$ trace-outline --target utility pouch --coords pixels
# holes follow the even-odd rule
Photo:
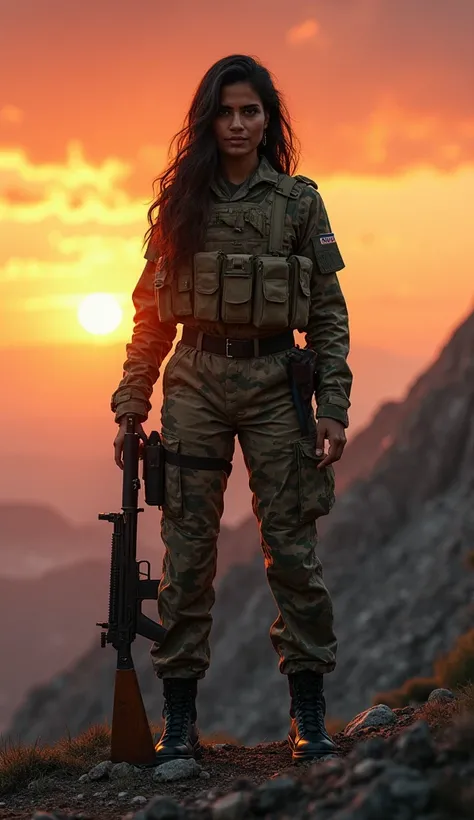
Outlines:
[[[164,502],[165,470],[165,451],[158,431],[152,431],[149,436],[143,450],[143,475],[145,495],[145,501],[148,505],[162,507]]]
[[[312,269],[312,260],[307,257],[295,255],[289,258],[290,270],[290,315],[289,326],[293,329],[302,329],[306,327],[309,321],[310,305],[310,280]]]
[[[221,308],[222,320],[226,323],[250,324],[252,320],[253,258],[251,254],[226,254],[223,259],[222,280],[222,301]]]
[[[253,324],[257,327],[287,328],[289,317],[289,266],[287,258],[282,256],[265,256],[261,255],[254,258],[255,276],[255,284],[253,314]]]
[[[172,283],[172,311],[175,317],[189,316],[193,314],[192,293],[192,274],[189,268],[185,266],[178,271]]]
[[[159,264],[157,266],[154,279],[154,294],[159,320],[162,322],[169,322],[174,319],[172,307],[171,286],[168,280],[167,272],[159,268]]]
[[[220,299],[220,285],[222,262],[224,256],[221,251],[197,252],[194,257],[194,318],[209,321],[219,321]]]

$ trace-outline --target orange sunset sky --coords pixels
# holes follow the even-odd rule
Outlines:
[[[409,382],[433,358],[453,328],[472,309],[474,242],[474,1],[465,0],[241,0],[237,3],[198,0],[0,0],[0,314],[4,415],[0,444],[13,459],[24,445],[24,429],[44,423],[46,447],[33,437],[37,452],[66,447],[79,418],[94,418],[107,459],[114,430],[107,400],[120,378],[124,347],[132,327],[131,291],[143,267],[142,243],[153,180],[165,163],[169,140],[179,128],[196,85],[212,61],[234,52],[254,54],[270,68],[286,99],[303,152],[299,171],[317,180],[347,266],[340,276],[350,311],[355,382],[353,416],[354,429],[365,423],[381,400],[402,395]],[[115,332],[99,340],[80,327],[76,314],[80,299],[97,290],[116,295],[125,317]],[[4,482],[0,487],[3,498],[21,493]]]

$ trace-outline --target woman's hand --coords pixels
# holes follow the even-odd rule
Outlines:
[[[317,423],[317,430],[316,453],[319,456],[324,456],[318,466],[318,470],[324,468],[341,458],[346,442],[345,429],[343,423],[331,418],[320,418]],[[326,438],[329,443],[329,449],[327,454],[324,453],[324,443]]]
[[[127,415],[121,417],[118,431],[113,443],[114,449],[114,461],[122,471],[124,466],[122,457],[124,441],[127,425]],[[139,445],[139,458],[142,458],[143,447],[147,440],[147,437],[140,422],[135,421],[135,431],[139,436],[140,440]]]

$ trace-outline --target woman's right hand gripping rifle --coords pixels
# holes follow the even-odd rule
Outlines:
[[[114,449],[114,461],[122,471],[124,466],[123,461],[123,448],[127,425],[127,416],[132,414],[127,414],[119,419],[119,428],[113,443]],[[147,441],[147,437],[143,429],[142,424],[135,419],[135,431],[139,436],[140,440],[139,445],[139,458],[143,458],[143,451],[144,445]]]

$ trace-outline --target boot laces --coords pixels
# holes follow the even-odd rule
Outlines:
[[[322,692],[317,690],[312,682],[304,682],[297,686],[294,696],[294,712],[298,730],[300,734],[313,731],[319,732],[325,731],[325,707]]]
[[[189,723],[191,719],[193,707],[193,697],[188,691],[182,690],[172,690],[167,694],[164,707],[163,714],[165,720],[166,734],[174,738],[178,738],[184,742],[187,736]]]

